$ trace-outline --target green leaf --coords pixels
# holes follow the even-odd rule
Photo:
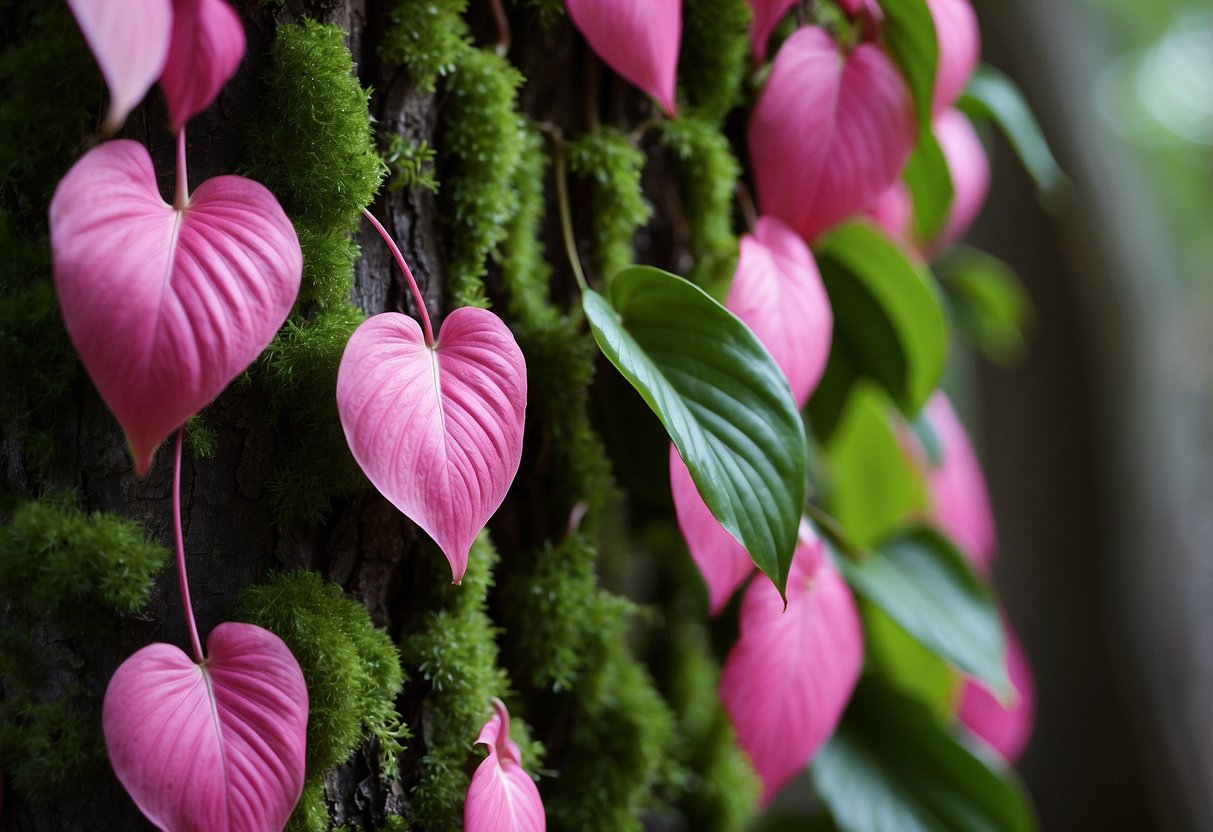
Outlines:
[[[852,589],[872,602],[930,651],[945,659],[963,672],[990,685],[993,690],[1009,695],[1013,689],[1005,671],[1004,640],[997,604],[990,590],[975,574],[964,556],[943,536],[929,528],[914,528],[880,545],[862,562],[840,558],[840,566]]]
[[[822,239],[815,251],[834,314],[834,338],[830,363],[835,363],[833,351],[846,352],[846,358],[837,361],[882,385],[907,416],[914,416],[941,381],[947,350],[947,325],[936,284],[924,267],[915,264],[905,252],[869,225],[855,223],[842,225]]]
[[[969,335],[986,356],[996,363],[1008,366],[1022,358],[1025,348],[1025,334],[1030,325],[1033,312],[1030,300],[1019,278],[1008,265],[994,256],[968,246],[959,246],[950,251],[939,266],[945,288],[948,292],[955,319],[959,329]]]
[[[920,135],[917,147],[909,159],[902,176],[910,190],[916,229],[920,240],[931,240],[938,234],[947,220],[954,195],[954,188],[947,162],[940,145],[931,130],[923,130]]]
[[[938,61],[938,42],[934,22],[925,0],[878,0],[884,16],[883,34],[885,46],[897,63],[910,88],[920,123],[924,127],[931,122],[934,87]]]
[[[818,754],[809,770],[816,790],[843,832],[1030,832],[1036,828],[1034,813],[1022,786],[1013,772],[974,754],[923,705],[868,677],[861,680],[837,733]]]
[[[938,718],[949,718],[955,711],[963,677],[940,657],[925,648],[899,625],[874,605],[861,599],[860,610],[864,628],[864,639],[867,662],[884,680],[898,690],[927,705]]]
[[[1069,181],[1055,159],[1036,119],[1019,88],[1010,78],[995,68],[983,64],[975,71],[957,106],[971,117],[989,119],[995,122],[1003,133],[1034,181],[1041,199],[1047,207],[1055,207],[1069,185]]]
[[[699,288],[681,278],[653,268],[635,266],[618,273],[608,286],[609,300],[588,289],[581,300],[592,332],[603,353],[638,391],[661,420],[692,475],[701,496],[722,526],[743,545],[753,560],[783,594],[796,542],[806,487],[807,450],[803,424],[784,376],[756,336],[736,317]]]

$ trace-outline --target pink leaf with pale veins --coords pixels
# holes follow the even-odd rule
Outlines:
[[[736,730],[739,745],[748,754],[764,785],[763,802],[769,802],[786,782],[804,768],[836,728],[860,674],[863,656],[862,632],[854,601],[845,583],[827,556],[824,545],[807,527],[802,527],[801,542],[796,550],[787,587],[788,602],[786,612],[776,588],[768,581],[752,581],[741,602],[738,639],[725,663],[719,689],[721,700]]]
[[[150,87],[161,74],[169,49],[172,26],[172,9],[170,0],[67,0],[69,5],[99,66],[110,93],[110,105],[105,124],[105,131],[112,134],[118,130],[131,110],[141,102]]]
[[[681,0],[564,0],[571,20],[601,60],[622,77],[658,101],[668,115],[675,114],[675,86],[682,26]]]
[[[239,16],[226,0],[173,0],[173,21],[171,45],[160,81],[168,104],[171,128],[175,133],[192,117],[208,107],[237,69],[245,50],[245,35]]]
[[[926,0],[935,25],[939,50],[939,58],[933,96],[933,108],[936,113],[954,104],[967,83],[980,58],[980,34],[976,14],[969,0]]]
[[[143,476],[159,443],[217,396],[268,344],[292,307],[301,281],[302,257],[294,229],[272,194],[258,183],[238,176],[219,176],[203,183],[181,211],[162,201],[148,152],[140,143],[122,140],[99,145],[78,161],[58,185],[49,210],[55,284],[68,333],[98,391],[125,431],[138,475]]]
[[[283,828],[301,792],[304,778],[308,693],[301,671],[286,645],[274,634],[250,624],[224,623],[214,629],[207,641],[208,657],[200,666],[175,646],[159,643],[142,648],[120,666],[109,683],[103,705],[103,728],[109,757],[115,773],[144,815],[159,828],[173,832],[264,832]]]
[[[509,737],[509,715],[502,701],[493,699],[494,712],[479,734],[476,743],[487,747],[488,755],[473,774],[466,797],[464,813],[464,832],[543,832],[546,828],[545,810],[535,783],[522,767],[519,748]]]
[[[846,218],[868,206],[897,179],[917,140],[917,122],[909,89],[893,62],[873,44],[863,43],[844,54],[824,29],[806,26],[792,35],[782,46],[752,114],[748,128],[749,150],[761,213],[782,219],[808,242]]]
[[[775,217],[762,217],[756,222],[753,234],[742,236],[738,264],[725,306],[752,329],[771,354],[789,382],[797,407],[803,407],[821,379],[830,350],[833,321],[829,300],[811,252],[802,239]]]
[[[982,208],[989,190],[991,174],[984,148],[971,122],[959,111],[949,108],[937,114],[933,120],[933,129],[947,163],[954,190],[954,196],[945,225],[938,238],[931,247],[933,251],[940,251],[960,239],[969,228]]]
[[[1031,670],[1021,644],[1004,614],[1003,623],[1006,646],[1006,668],[1014,690],[1014,699],[1005,705],[989,691],[971,678],[965,679],[958,708],[958,717],[971,733],[980,738],[1006,760],[1014,763],[1022,753],[1031,735],[1035,714],[1035,690]]]
[[[435,540],[451,564],[454,582],[461,582],[472,542],[501,503],[517,471],[521,457],[527,388],[525,360],[510,331],[495,314],[481,308],[463,307],[449,314],[433,347],[427,345],[416,321],[399,313],[375,315],[360,326],[347,345],[338,373],[337,402],[347,441],[356,460],[378,491]]]

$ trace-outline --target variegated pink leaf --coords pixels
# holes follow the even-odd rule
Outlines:
[[[868,206],[897,179],[917,139],[916,116],[908,87],[894,64],[875,45],[863,43],[844,54],[824,29],[808,26],[797,31],[782,46],[748,124],[749,152],[755,177],[759,207],[763,214],[777,216],[810,242],[837,223]]]
[[[980,33],[976,15],[969,0],[926,0],[935,25],[939,50],[939,58],[933,97],[933,109],[937,113],[953,104],[962,92],[980,57]]]
[[[245,35],[239,16],[226,0],[173,0],[173,21],[171,45],[160,81],[168,104],[171,128],[175,133],[192,117],[208,107],[237,69],[245,50]]]
[[[68,333],[96,387],[126,433],[138,475],[145,474],[158,444],[215,397],[262,352],[290,311],[300,286],[302,257],[295,231],[273,195],[258,183],[238,176],[222,176],[204,182],[180,211],[162,201],[148,151],[139,143],[122,140],[101,144],[78,161],[59,184],[50,206],[50,230],[56,288]]]
[[[1006,760],[1013,763],[1019,759],[1031,736],[1035,715],[1035,689],[1030,667],[1020,642],[1005,614],[1003,620],[1006,649],[1006,668],[1014,690],[1014,699],[1006,705],[984,687],[970,678],[965,680],[958,707],[958,717],[968,730],[987,744]]]
[[[598,56],[619,75],[658,101],[667,114],[675,114],[675,87],[682,26],[681,0],[564,0],[572,21]]]
[[[737,732],[738,743],[749,756],[763,783],[763,802],[769,802],[788,780],[802,770],[834,731],[858,679],[863,659],[862,633],[854,601],[847,586],[827,556],[823,543],[804,527],[788,580],[786,612],[777,590],[767,581],[751,581],[741,603],[738,640],[728,655],[720,683],[720,698]]]
[[[984,148],[971,122],[959,111],[949,108],[936,115],[933,120],[933,129],[946,161],[953,184],[954,196],[945,225],[938,238],[930,247],[932,251],[941,251],[962,237],[980,212],[989,190],[991,174]]]
[[[104,128],[107,133],[116,132],[122,125],[130,111],[141,102],[150,87],[161,74],[169,49],[172,26],[172,0],[67,0],[69,5],[97,61],[110,93],[111,101]]]
[[[719,613],[734,592],[757,568],[743,546],[720,525],[700,496],[688,469],[675,447],[671,443],[669,462],[672,495],[678,524],[691,556],[707,585],[710,609],[713,615]]]
[[[466,797],[464,811],[464,832],[543,832],[546,828],[545,810],[535,783],[522,767],[519,748],[509,737],[509,714],[501,700],[493,699],[494,712],[482,729],[475,743],[487,746],[488,754],[473,774]]]
[[[103,708],[103,728],[110,761],[117,776],[143,814],[159,828],[171,832],[263,832],[282,829],[300,795],[304,779],[308,694],[300,668],[286,645],[274,634],[250,624],[224,623],[214,629],[207,640],[208,657],[200,666],[174,645],[155,643],[141,649],[120,665],[107,687]]]
[[[912,196],[907,183],[899,180],[891,186],[872,204],[867,207],[863,213],[886,233],[893,240],[903,244],[908,248],[912,247],[914,236],[914,221]]]
[[[752,329],[773,357],[787,379],[798,407],[805,404],[820,380],[829,354],[833,324],[832,309],[813,256],[804,241],[775,217],[762,217],[756,222],[753,234],[742,236],[738,264],[725,306]]]
[[[449,314],[433,347],[427,346],[416,321],[397,312],[372,316],[358,328],[347,345],[338,373],[337,402],[347,441],[356,460],[379,491],[435,540],[451,564],[454,582],[461,582],[472,542],[503,500],[520,464],[527,389],[525,360],[507,326],[490,311],[466,306]]]

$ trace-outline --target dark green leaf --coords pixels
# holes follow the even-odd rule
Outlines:
[[[1068,184],[1068,180],[1053,156],[1036,119],[1018,87],[1011,79],[997,69],[983,64],[976,70],[958,104],[960,109],[973,117],[991,119],[997,124],[1033,179],[1043,202],[1051,208],[1055,205]]]
[[[809,770],[815,787],[843,832],[1031,832],[1035,827],[1034,813],[1023,789],[1013,772],[974,754],[938,721],[928,708],[869,677],[861,680],[837,733],[818,754]]]
[[[924,0],[878,0],[885,17],[883,32],[885,45],[900,68],[910,88],[921,125],[929,125],[931,120],[934,86],[938,62],[938,42],[933,19]]]
[[[987,357],[1000,364],[1009,365],[1022,358],[1025,347],[1025,334],[1032,320],[1032,306],[1021,281],[1012,269],[1001,260],[974,248],[961,246],[951,251],[940,265],[943,284],[948,291],[956,323],[961,330],[969,335]]]
[[[908,162],[902,176],[911,193],[915,223],[919,239],[930,240],[936,236],[946,222],[954,195],[954,189],[947,161],[939,144],[932,132],[924,130],[920,135],[917,147]]]
[[[862,563],[840,558],[843,572],[853,589],[877,606],[925,647],[951,663],[960,670],[985,682],[995,690],[1010,693],[1011,685],[1005,670],[1003,632],[995,599],[989,589],[974,573],[964,556],[940,534],[927,528],[915,528],[880,545]]]
[[[758,567],[784,592],[804,500],[807,450],[803,425],[784,376],[756,336],[737,318],[699,288],[680,278],[653,268],[631,267],[617,274],[608,287],[609,300],[590,290],[583,293],[583,306],[594,337],[605,355],[640,393],[661,420],[688,467],[704,501],[725,529],[742,543]]]
[[[947,351],[946,321],[934,281],[924,267],[917,265],[895,244],[869,225],[854,223],[841,226],[824,237],[816,249],[819,267],[834,311],[835,324],[831,360],[836,349],[846,353],[846,360],[838,360],[883,386],[906,415],[914,416],[937,386],[942,375]]]

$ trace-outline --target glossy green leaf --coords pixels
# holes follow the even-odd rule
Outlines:
[[[948,217],[954,194],[954,188],[949,167],[940,145],[932,132],[924,130],[920,135],[918,144],[903,172],[902,177],[910,190],[913,207],[914,220],[919,239],[930,240],[942,229]]]
[[[910,88],[921,125],[929,125],[931,120],[934,86],[938,63],[938,42],[934,22],[925,0],[878,0],[884,16],[883,33],[885,46],[898,65]]]
[[[966,246],[958,246],[946,256],[939,270],[950,299],[955,321],[961,331],[969,335],[986,356],[999,364],[1008,365],[1017,362],[1024,354],[1026,334],[1032,320],[1032,306],[1021,280],[1006,263],[982,251]]]
[[[1005,670],[1003,632],[996,602],[990,590],[976,575],[963,555],[943,536],[929,528],[914,528],[880,545],[861,561],[839,559],[844,574],[854,590],[877,606],[924,646],[962,671],[987,683],[995,690],[1010,693],[1011,685]]]
[[[1036,827],[1033,810],[1014,772],[974,754],[922,704],[869,677],[861,680],[837,733],[818,754],[809,770],[816,790],[843,832],[1030,832]]]
[[[949,718],[954,712],[964,678],[944,660],[924,647],[900,626],[873,604],[861,600],[860,607],[868,665],[885,681],[899,691],[923,703],[940,719]]]
[[[807,449],[803,425],[785,378],[761,342],[742,322],[702,290],[679,277],[648,267],[629,267],[610,281],[607,299],[590,289],[583,293],[583,307],[598,346],[659,417],[691,473],[701,496],[723,527],[744,546],[754,562],[783,593],[796,542],[805,491]]]
[[[836,318],[830,363],[836,363],[832,352],[839,349],[848,355],[838,362],[853,367],[856,373],[868,376],[886,389],[907,416],[914,416],[937,386],[942,376],[947,350],[947,326],[938,291],[928,271],[873,227],[858,222],[840,226],[823,238],[814,251]]]
[[[1048,146],[1040,126],[1017,85],[1002,72],[984,63],[976,70],[958,104],[959,108],[971,117],[989,119],[995,122],[1003,133],[1034,181],[1043,202],[1051,207],[1056,203],[1069,183]]]

